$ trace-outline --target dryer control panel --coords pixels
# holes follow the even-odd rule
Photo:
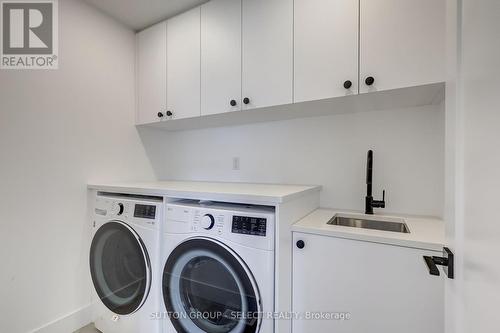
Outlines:
[[[136,196],[117,194],[96,195],[94,206],[94,219],[101,224],[111,220],[118,220],[130,224],[139,225],[150,228],[158,229],[160,226],[162,206],[163,204],[162,199],[145,198]]]
[[[137,218],[142,218],[146,219],[155,220],[156,218],[156,205],[144,204],[142,204],[136,203],[134,207],[134,217]]]
[[[165,232],[170,233],[193,233],[205,235],[228,240],[251,247],[272,250],[274,247],[274,222],[275,216],[273,207],[229,204],[225,203],[201,203],[191,200],[183,200],[166,205],[166,223],[164,227]]]

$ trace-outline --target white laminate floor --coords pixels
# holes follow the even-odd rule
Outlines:
[[[94,324],[90,324],[74,332],[75,333],[102,333],[94,327]]]

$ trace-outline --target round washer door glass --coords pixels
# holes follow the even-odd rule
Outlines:
[[[90,267],[93,283],[97,293],[104,305],[117,314],[123,315],[130,314],[138,310],[144,302],[148,294],[151,283],[151,270],[149,258],[145,246],[137,233],[128,225],[119,221],[112,221],[101,226],[96,232],[92,241],[90,252]]]
[[[164,268],[163,279],[163,293],[165,305],[172,323],[178,332],[185,333],[257,333],[260,322],[258,292],[253,278],[244,264],[238,256],[225,246],[215,241],[207,239],[191,239],[177,246],[169,257]]]

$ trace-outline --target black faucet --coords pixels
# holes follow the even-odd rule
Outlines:
[[[381,201],[377,200],[373,200],[372,191],[372,181],[373,159],[373,151],[369,149],[367,157],[367,173],[366,180],[367,190],[367,194],[365,198],[365,214],[373,214],[373,208],[385,208],[385,189],[383,192],[383,198]]]

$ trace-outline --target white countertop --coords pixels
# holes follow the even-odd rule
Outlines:
[[[293,185],[257,184],[241,183],[217,182],[166,181],[157,181],[155,182],[147,182],[88,184],[88,188],[99,191],[149,195],[155,195],[176,198],[180,198],[206,200],[231,202],[266,205],[283,203],[313,192],[321,190],[321,186]]]
[[[444,222],[437,218],[396,215],[365,215],[367,218],[374,217],[378,217],[403,218],[411,233],[403,233],[350,227],[333,225],[326,224],[334,215],[339,213],[364,215],[351,211],[347,211],[324,209],[318,209],[302,219],[292,226],[292,231],[321,235],[365,241],[430,250],[441,252],[444,245],[445,238],[444,233]]]

